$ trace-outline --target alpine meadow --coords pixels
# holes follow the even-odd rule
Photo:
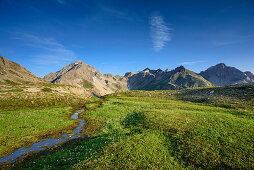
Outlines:
[[[47,0],[43,1],[21,0],[1,0],[0,9],[4,15],[0,15],[0,170],[19,169],[188,169],[254,169],[254,59],[253,54],[254,36],[254,2],[250,0],[239,1],[235,0],[222,1],[196,0],[143,1],[105,0],[92,1],[84,0]]]

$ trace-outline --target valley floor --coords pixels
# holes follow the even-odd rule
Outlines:
[[[241,98],[242,94],[238,92],[244,90],[249,96],[253,95],[253,86],[240,87],[230,88],[230,91],[226,88],[212,88],[189,91],[154,91],[150,92],[140,91],[134,91],[109,95],[85,106],[88,111],[81,116],[86,119],[86,128],[83,132],[88,136],[84,139],[79,139],[71,141],[57,148],[36,155],[28,158],[14,166],[15,169],[57,169],[61,168],[66,169],[135,169],[194,169],[198,168],[207,169],[223,168],[224,169],[254,169],[254,119],[253,98],[249,97]],[[229,92],[235,92],[235,95],[232,95],[235,100],[229,100]],[[191,95],[197,94],[195,98],[190,98]],[[221,95],[223,90],[225,96]]]

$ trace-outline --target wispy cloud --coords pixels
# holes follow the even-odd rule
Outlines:
[[[194,65],[198,63],[205,62],[203,61],[192,61],[188,62],[183,62],[178,65]]]
[[[134,19],[122,11],[115,9],[104,6],[100,6],[100,7],[102,10],[104,12],[108,15],[113,17],[125,20],[130,20],[130,21]]]
[[[38,64],[44,65],[53,64],[61,65],[65,65],[73,61],[72,59],[66,56],[62,56],[61,54],[43,54],[39,55],[35,55],[33,61],[34,62]]]
[[[167,42],[171,41],[171,32],[173,29],[168,26],[167,25],[164,21],[162,16],[156,15],[158,16],[153,16],[150,18],[151,30],[151,36],[153,43],[153,48],[155,51],[159,51],[163,49]]]
[[[15,37],[15,39],[17,39],[21,40],[25,42],[24,45],[27,46],[34,48],[41,49],[43,49],[42,50],[39,55],[35,55],[34,57],[35,59],[33,60],[37,63],[42,64],[53,64],[66,63],[75,59],[75,56],[74,52],[68,49],[62,44],[55,39],[54,38],[44,37],[40,37],[32,34],[22,33],[18,33],[19,36]]]
[[[53,38],[44,37],[34,36],[36,35],[22,33],[21,36],[16,39],[21,39],[26,41],[26,43],[25,45],[36,48],[40,48],[51,52],[61,53],[67,55],[74,55],[74,53],[70,50],[67,49],[60,43],[55,39]]]
[[[64,5],[66,3],[62,0],[57,0],[58,3],[62,5]]]

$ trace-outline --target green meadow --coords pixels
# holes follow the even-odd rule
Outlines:
[[[73,120],[68,119],[68,116],[71,112],[72,107],[43,107],[41,108],[30,108],[14,110],[1,110],[0,113],[0,152],[1,156],[9,154],[15,149],[20,147],[29,145],[35,142],[39,141],[43,138],[54,135],[62,133],[65,131],[73,129],[76,126]]]
[[[229,104],[225,107],[211,102],[183,100],[172,95],[179,92],[165,91],[149,92],[141,91],[130,91],[132,92],[119,93],[106,96],[99,101],[86,105],[87,112],[81,115],[86,121],[86,126],[84,130],[86,137],[71,141],[47,152],[40,153],[26,159],[14,165],[14,169],[90,169],[177,169],[254,169],[254,113],[252,105],[237,107]],[[63,122],[62,125],[68,125]]]
[[[0,153],[1,157],[9,155],[17,148],[25,146],[29,146],[36,142],[41,141],[45,138],[50,137],[59,136],[64,133],[71,132],[77,125],[78,121],[70,119],[70,117],[75,109],[82,105],[86,100],[76,95],[68,93],[60,93],[55,90],[54,91],[50,88],[62,87],[64,85],[38,84],[37,85],[31,84],[19,84],[11,81],[7,81],[8,83],[2,84],[0,83],[0,121]],[[25,89],[29,88],[34,89],[39,89],[35,92],[30,92]]]

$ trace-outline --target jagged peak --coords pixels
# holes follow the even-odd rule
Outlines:
[[[149,73],[150,69],[148,67],[143,70],[144,71],[148,71]]]
[[[106,73],[108,74],[104,74],[104,76],[108,77],[112,77],[114,76],[110,73]]]
[[[124,77],[129,77],[135,74],[134,72],[129,72],[125,73]]]
[[[82,60],[78,60],[73,64],[77,65],[78,64],[82,64],[84,62]]]
[[[186,68],[185,67],[181,65],[181,66],[178,67],[173,70],[173,72],[185,72],[186,70]]]
[[[224,68],[227,67],[225,63],[220,63],[215,66],[220,67]]]

